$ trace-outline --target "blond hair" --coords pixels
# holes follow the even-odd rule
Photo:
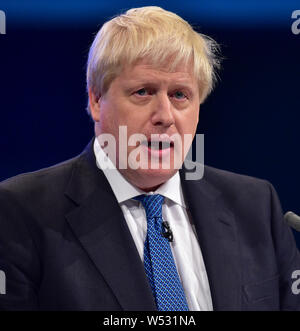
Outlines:
[[[87,67],[87,89],[91,89],[96,96],[99,96],[107,91],[113,79],[117,77],[125,65],[132,65],[139,60],[146,58],[152,64],[158,67],[162,67],[171,61],[171,65],[168,69],[172,72],[179,63],[187,64],[191,60],[194,68],[194,74],[198,82],[201,103],[213,89],[216,78],[215,70],[219,65],[219,60],[217,56],[218,49],[218,45],[210,38],[193,30],[190,24],[174,13],[165,10],[159,7],[150,6],[146,7],[130,9],[123,14],[112,19],[104,24],[97,34],[93,42],[89,52]],[[88,112],[90,113],[89,105]]]

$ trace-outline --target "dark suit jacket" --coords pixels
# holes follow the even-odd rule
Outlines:
[[[121,210],[103,173],[96,166],[91,142],[81,155],[58,165],[32,173],[19,175],[0,184],[0,269],[6,273],[6,295],[0,295],[0,310],[155,310],[155,303],[145,275],[143,266]],[[181,171],[183,191],[197,232],[209,280],[214,310],[300,310],[300,295],[294,295],[291,290],[292,280],[291,275],[294,270],[300,270],[300,258],[291,231],[284,222],[278,199],[272,186],[266,181],[205,167],[204,178],[196,181],[185,181],[185,170]]]

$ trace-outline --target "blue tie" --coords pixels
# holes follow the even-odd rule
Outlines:
[[[147,234],[144,246],[144,268],[152,290],[158,310],[161,311],[188,311],[188,307],[182,285],[179,278],[168,239],[163,236],[162,220],[162,205],[164,201],[164,197],[158,194],[154,195],[142,195],[135,198],[141,202],[146,212],[147,220]]]

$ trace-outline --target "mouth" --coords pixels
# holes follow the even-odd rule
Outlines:
[[[174,148],[174,142],[169,139],[162,139],[154,140],[149,139],[143,142],[142,141],[142,145],[145,149],[145,150],[148,154],[149,158],[153,158],[160,159],[163,157],[167,157],[170,155]]]
[[[174,143],[171,141],[154,141],[149,140],[144,143],[147,148],[151,150],[164,150],[169,149],[174,147]]]

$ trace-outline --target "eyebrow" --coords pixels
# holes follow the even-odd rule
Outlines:
[[[154,81],[150,79],[144,78],[146,79],[129,79],[125,82],[128,83],[125,85],[132,85],[132,87],[136,86],[156,86],[161,85],[161,81]],[[173,87],[178,87],[183,88],[181,87],[192,89],[194,88],[194,85],[186,80],[187,79],[183,79],[181,80],[171,81],[169,85]],[[196,83],[196,87],[197,89],[197,85]]]

